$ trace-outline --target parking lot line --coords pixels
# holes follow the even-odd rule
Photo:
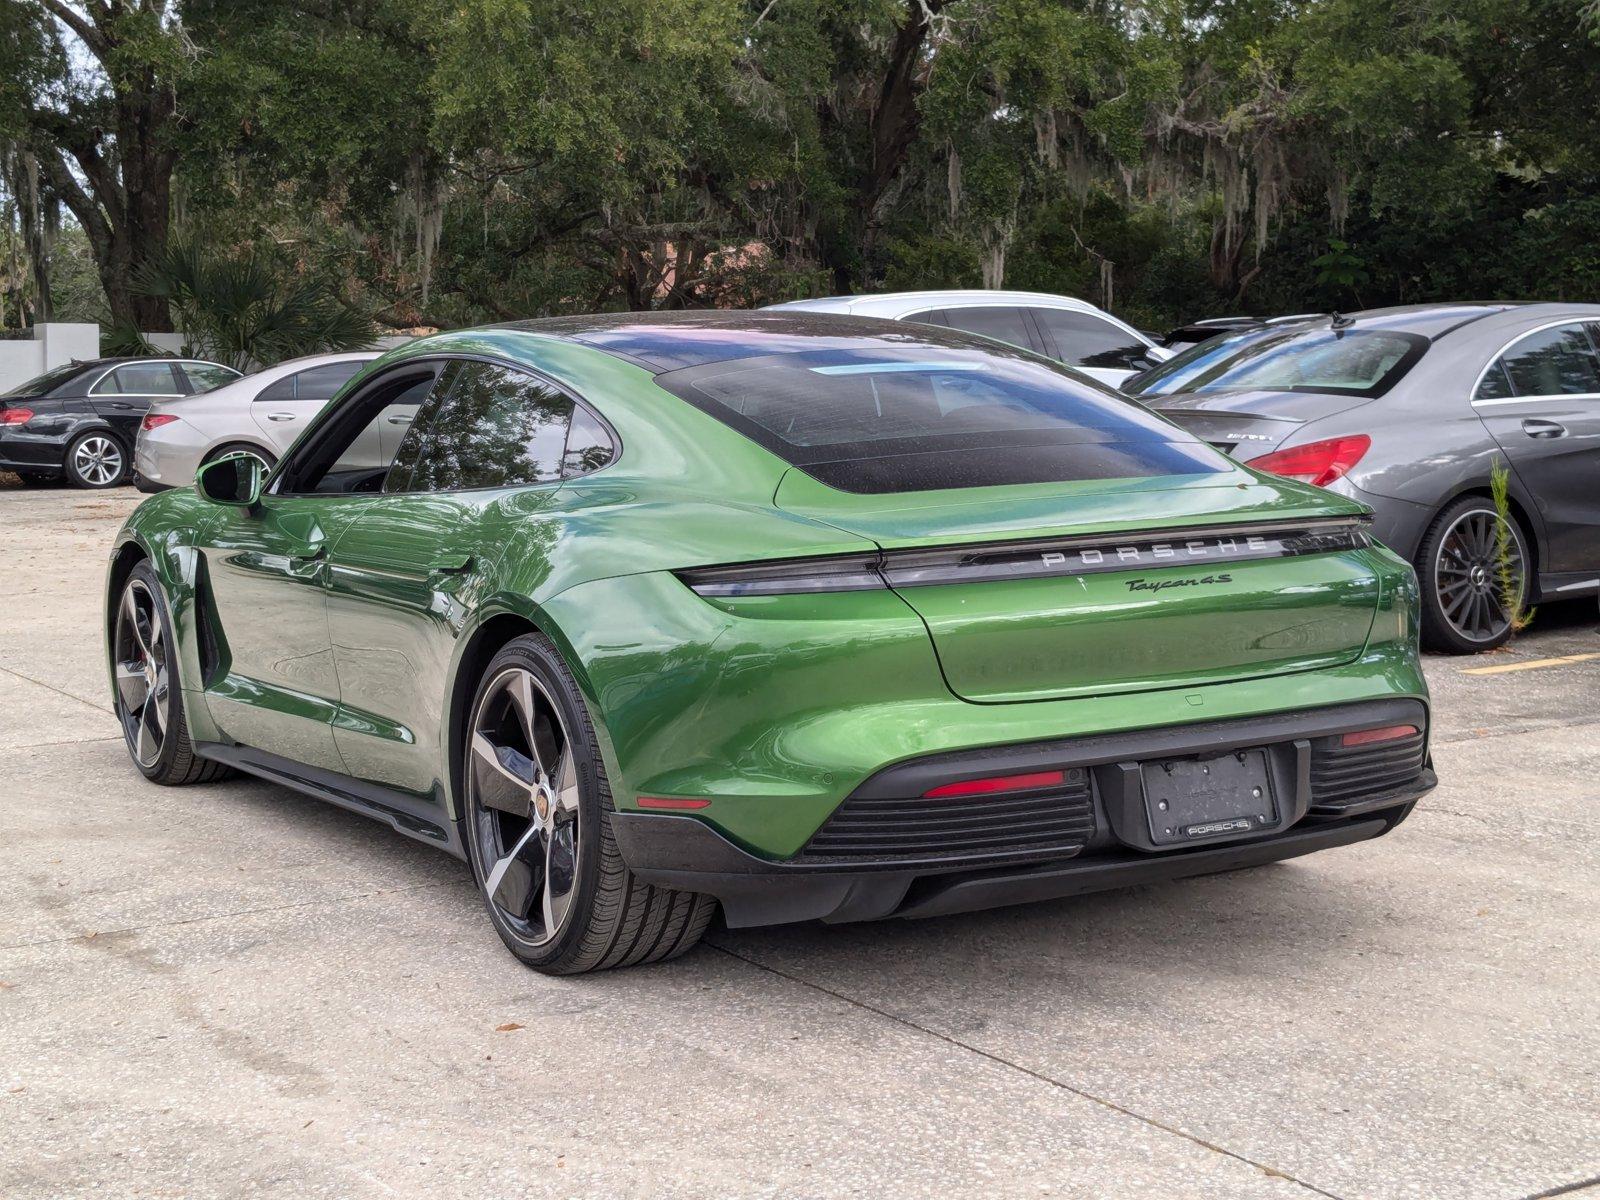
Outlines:
[[[1577,663],[1600,658],[1600,652],[1591,652],[1484,667],[1462,669],[1460,673],[1468,675],[1490,675]]]

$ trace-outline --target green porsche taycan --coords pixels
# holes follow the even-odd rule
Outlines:
[[[1412,568],[1369,538],[1363,509],[1328,492],[1255,473],[1125,398],[1050,361],[970,334],[803,312],[568,317],[424,338],[383,356],[350,382],[264,480],[256,458],[225,458],[138,508],[115,542],[107,585],[106,635],[116,710],[136,767],[153,782],[183,785],[241,769],[375,817],[467,860],[505,944],[531,967],[561,973],[667,959],[692,946],[719,909],[728,925],[920,917],[1249,866],[1373,838],[1393,828],[1432,784]]]

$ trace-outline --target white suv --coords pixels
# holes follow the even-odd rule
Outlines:
[[[1012,291],[948,290],[831,297],[771,305],[772,309],[830,312],[919,322],[959,329],[1004,341],[1058,360],[1112,387],[1171,356],[1142,333],[1084,301],[1056,295]]]

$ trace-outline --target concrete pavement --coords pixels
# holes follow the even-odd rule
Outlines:
[[[360,818],[260,782],[157,789],[131,770],[109,711],[98,637],[104,550],[135,495],[0,489],[0,791],[8,816],[0,847],[0,1196],[919,1196],[933,1193],[1089,1197],[1521,1198],[1600,1191],[1600,658],[1483,676],[1468,669],[1600,652],[1592,606],[1549,609],[1511,651],[1479,660],[1432,659],[1441,788],[1391,838],[1266,869],[938,921],[717,933],[689,957],[667,966],[553,981],[524,970],[501,949],[460,864]]]

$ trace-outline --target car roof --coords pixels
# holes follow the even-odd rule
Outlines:
[[[884,293],[852,294],[788,302],[767,306],[767,310],[795,310],[853,312],[870,309],[880,313],[890,310],[908,312],[951,305],[978,306],[1033,306],[1063,308],[1100,313],[1099,309],[1086,301],[1073,297],[1035,292],[980,289],[945,289]]]
[[[855,349],[995,345],[986,338],[937,327],[826,312],[766,309],[751,311],[690,311],[600,314],[519,321],[493,327],[572,342],[615,356],[657,374],[722,361],[819,350]]]

